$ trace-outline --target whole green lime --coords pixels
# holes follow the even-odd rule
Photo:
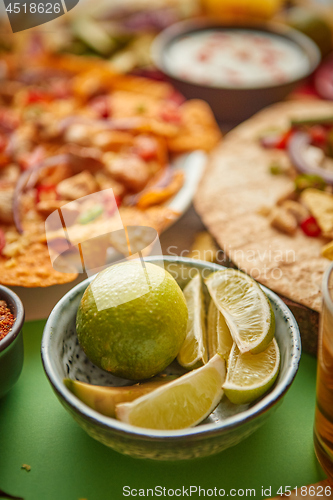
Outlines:
[[[76,326],[79,343],[87,356],[94,364],[118,376],[134,380],[139,380],[151,377],[160,372],[175,359],[185,339],[188,315],[186,302],[182,291],[172,276],[162,268],[153,264],[130,261],[112,266],[99,273],[86,290],[81,300],[76,319]]]

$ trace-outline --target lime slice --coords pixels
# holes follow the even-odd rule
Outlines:
[[[206,418],[218,404],[223,394],[222,386],[225,379],[225,361],[217,354],[205,365],[184,375],[179,378],[132,402],[120,404],[116,408],[116,415],[118,419],[135,426],[154,429],[167,430],[181,429],[194,426]]]
[[[208,311],[207,326],[208,349],[210,358],[216,354],[220,354],[226,361],[233,346],[233,340],[229,329],[224,317],[221,313],[217,308],[213,300],[211,300]]]
[[[275,317],[269,301],[267,297],[256,282],[247,275],[239,271],[232,269],[225,269],[212,274],[207,278],[206,282],[209,292],[217,307],[223,315],[230,330],[230,332],[240,351],[245,352],[250,351],[254,354],[264,351],[273,338],[275,329]]]
[[[177,361],[186,369],[192,369],[200,367],[208,361],[205,322],[205,309],[201,278],[199,272],[186,286],[183,291],[186,301],[189,315],[187,325],[187,333],[183,344],[177,357]]]
[[[166,376],[167,377],[154,377],[148,382],[146,382],[129,386],[115,387],[94,385],[67,378],[64,379],[65,386],[78,398],[89,407],[104,415],[111,417],[115,417],[115,409],[116,405],[125,402],[130,402],[156,389],[162,385],[170,382],[174,378]]]
[[[226,395],[231,402],[237,404],[244,404],[252,402],[264,394],[273,384],[278,374],[280,362],[280,352],[276,341],[274,338],[266,350],[258,354],[245,353],[241,354],[235,343],[229,356],[227,377],[223,387]]]

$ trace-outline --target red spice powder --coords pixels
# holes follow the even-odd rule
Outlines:
[[[13,326],[15,320],[13,315],[8,307],[6,302],[2,300],[0,300],[0,341],[10,332]]]

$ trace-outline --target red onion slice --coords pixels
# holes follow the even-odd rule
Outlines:
[[[329,172],[323,168],[317,166],[313,166],[308,160],[305,156],[305,152],[307,147],[311,144],[311,138],[309,134],[305,132],[295,132],[290,139],[288,143],[288,153],[293,165],[301,172],[305,174],[313,174],[318,175],[328,183],[333,185],[333,172]]]
[[[14,222],[18,232],[21,234],[23,233],[23,229],[20,218],[20,211],[19,213],[21,195],[22,195],[26,187],[33,188],[37,181],[38,177],[36,174],[45,168],[47,168],[70,162],[70,155],[58,155],[51,157],[47,158],[41,162],[38,163],[32,168],[23,172],[19,178],[16,184],[14,192],[13,209],[13,216]]]
[[[71,116],[67,117],[59,122],[59,130],[62,134],[70,126],[74,124],[80,124],[90,126],[94,126],[110,130],[118,130],[123,131],[132,130],[142,125],[144,122],[143,118],[134,117],[114,119],[110,119],[96,120],[88,118],[81,116]]]

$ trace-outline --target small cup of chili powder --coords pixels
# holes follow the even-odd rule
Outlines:
[[[0,285],[0,398],[6,394],[13,386],[19,378],[23,364],[23,345],[22,328],[24,321],[24,310],[22,302],[16,294],[6,287]]]

